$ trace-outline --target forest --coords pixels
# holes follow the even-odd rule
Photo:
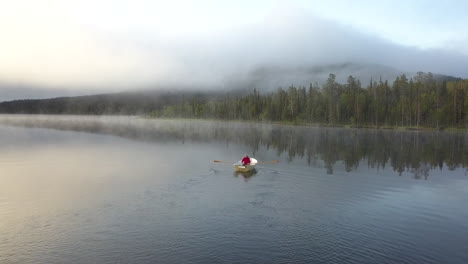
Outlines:
[[[326,82],[320,87],[316,82],[308,87],[291,85],[287,89],[279,88],[275,92],[267,93],[262,93],[255,89],[246,93],[231,93],[218,100],[203,100],[203,98],[185,98],[182,103],[166,106],[159,110],[151,112],[151,116],[156,117],[201,118],[227,120],[241,120],[283,122],[298,124],[313,123],[327,125],[342,125],[379,127],[436,128],[442,129],[446,127],[467,128],[468,124],[467,112],[468,108],[468,80],[450,80],[437,78],[431,73],[418,72],[414,77],[409,78],[403,74],[397,77],[391,85],[387,80],[371,80],[367,85],[363,85],[360,81],[352,76],[348,76],[346,84],[337,83],[335,74],[330,74]]]
[[[337,82],[335,74],[331,74],[323,84],[311,83],[308,87],[291,85],[286,88],[281,87],[276,90],[241,89],[225,91],[164,90],[141,91],[62,98],[18,100],[0,103],[0,113],[43,114],[123,115],[140,115],[161,118],[183,118],[274,122],[294,124],[316,124],[330,126],[379,127],[401,127],[413,129],[424,128],[468,128],[468,79],[461,79],[429,73],[418,72],[414,77],[408,77],[403,74],[399,76],[392,82],[381,80],[371,80],[365,85],[358,79],[350,75],[345,84]]]
[[[184,90],[170,90],[160,89],[158,90],[147,90],[127,92],[70,97],[61,97],[46,99],[28,99],[0,102],[0,113],[9,114],[42,114],[71,115],[146,115],[154,111],[159,110],[166,106],[171,105],[181,104],[186,96],[195,100],[211,100],[218,97],[221,93],[214,93],[206,94],[201,92],[197,92]]]

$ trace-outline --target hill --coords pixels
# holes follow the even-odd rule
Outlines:
[[[144,90],[69,97],[59,97],[44,99],[28,99],[8,101],[0,103],[0,113],[47,114],[90,114],[94,115],[109,114],[136,115],[157,112],[171,105],[203,105],[209,101],[225,99],[230,95],[235,96],[246,94],[255,89],[262,94],[274,93],[279,87],[286,88],[292,85],[299,87],[307,87],[313,82],[315,87],[321,87],[325,84],[330,73],[335,73],[337,83],[346,83],[349,75],[354,76],[363,86],[367,86],[371,81],[388,80],[391,85],[396,77],[404,74],[409,77],[415,76],[417,74],[405,73],[386,66],[376,65],[346,63],[344,64],[329,65],[318,67],[260,67],[241,76],[232,76],[228,78],[222,88],[217,87],[205,88],[200,87],[196,88],[190,87],[181,88],[167,87],[163,89],[155,90],[148,89]],[[457,81],[462,79],[450,76],[435,74],[431,77],[435,82]]]
[[[115,93],[69,97],[61,97],[45,99],[29,99],[8,101],[0,103],[0,113],[42,114],[89,114],[93,115],[112,114],[130,115],[141,114],[159,110],[166,106],[170,105],[183,103],[186,98],[192,100],[197,100],[198,103],[202,103],[220,96],[220,93],[193,91],[186,91],[148,90],[140,91]]]

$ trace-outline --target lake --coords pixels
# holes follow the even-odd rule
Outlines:
[[[154,120],[137,117],[109,116],[52,116],[0,115],[0,263],[423,263],[468,263],[468,137],[467,133],[405,131],[287,126],[257,123],[222,122],[187,120]],[[259,164],[253,173],[235,173],[231,163],[241,159],[245,153],[261,161],[281,161],[275,164]],[[229,163],[213,163],[215,159]]]

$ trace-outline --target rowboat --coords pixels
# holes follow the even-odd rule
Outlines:
[[[259,162],[256,159],[252,158],[250,158],[251,162],[250,164],[244,166],[241,161],[239,161],[233,164],[235,169],[235,171],[240,172],[248,172],[254,170],[255,170],[255,165]]]

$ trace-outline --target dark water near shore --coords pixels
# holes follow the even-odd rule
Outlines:
[[[283,126],[263,124],[168,120],[150,120],[132,117],[18,116],[2,115],[0,119],[0,263],[422,263],[468,263],[468,136],[464,133],[430,132],[413,132]],[[235,174],[230,163],[214,163],[213,160],[237,161],[246,152],[261,161],[281,160],[280,164],[259,164],[256,174]]]

